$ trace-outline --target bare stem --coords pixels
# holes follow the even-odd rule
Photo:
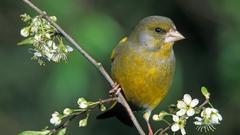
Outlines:
[[[39,14],[41,15],[57,29],[66,39],[69,42],[76,47],[79,52],[91,63],[96,67],[109,83],[112,87],[114,86],[114,82],[110,76],[106,71],[100,62],[98,62],[83,49],[73,38],[69,35],[57,24],[51,20],[48,15],[36,6],[29,0],[23,0],[23,2],[24,2]],[[118,95],[118,102],[122,104],[126,109],[131,119],[134,124],[140,135],[145,135],[145,133],[137,120],[131,109],[129,105],[122,94],[120,92]]]
[[[202,109],[204,105],[205,106],[209,101],[209,99],[207,97],[206,99],[199,107],[199,109]]]
[[[172,126],[170,125],[168,126],[161,131],[159,135],[162,135]]]

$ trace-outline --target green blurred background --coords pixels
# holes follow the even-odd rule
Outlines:
[[[212,94],[211,98],[212,102],[222,115],[224,119],[221,125],[217,126],[216,132],[209,132],[207,134],[228,135],[240,135],[240,119],[239,115],[240,111],[240,37],[240,0],[214,0],[210,1],[206,0],[173,0],[169,1],[157,0],[147,0],[143,1],[137,0],[123,0],[119,1],[105,0],[34,0],[33,2],[50,14],[58,17],[58,23],[86,49],[93,57],[102,62],[109,72],[110,66],[110,58],[111,51],[120,39],[131,31],[135,24],[141,19],[150,15],[160,15],[170,17],[175,23],[178,29],[186,38],[186,39],[178,43],[174,48],[177,60],[177,68],[175,78],[170,93],[161,105],[155,111],[155,113],[167,108],[167,104],[176,103],[176,99],[181,99],[184,93],[188,93],[203,100],[200,91],[200,86],[206,86]],[[76,51],[70,54],[68,62],[60,64],[48,64],[44,67],[39,66],[38,64],[30,60],[32,54],[28,53],[28,47],[19,47],[15,44],[23,39],[20,36],[19,32],[23,25],[20,20],[19,15],[26,12],[32,15],[36,15],[33,11],[21,1],[11,0],[0,0],[0,7],[0,88],[0,125],[1,135],[14,135],[24,130],[38,130],[49,124],[49,120],[52,112],[62,110],[66,107],[76,107],[76,101],[78,97],[84,97],[94,101],[106,97],[108,89],[110,88],[105,80],[91,64],[90,64]],[[78,121],[74,121],[67,132],[68,135],[85,134],[89,135],[97,134],[101,135],[114,134],[137,134],[136,129],[127,127],[115,119],[104,120],[104,121],[95,120],[95,116],[100,112],[95,111],[90,117],[89,124],[86,128],[78,128]],[[206,134],[198,132],[193,127],[191,123],[187,123],[187,134]],[[154,122],[155,131],[162,123]],[[142,119],[140,112],[137,118]],[[141,121],[142,125],[146,124]]]

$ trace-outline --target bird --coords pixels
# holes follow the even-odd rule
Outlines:
[[[153,110],[157,107],[167,94],[171,86],[175,70],[175,58],[173,48],[174,43],[185,38],[181,33],[177,31],[176,27],[172,20],[167,17],[160,16],[154,15],[156,16],[149,16],[144,18],[136,25],[131,33],[126,37],[122,38],[115,48],[113,49],[111,57],[112,62],[111,67],[112,76],[116,84],[120,85],[122,93],[131,107],[133,111],[139,111],[143,109],[144,113],[143,117],[147,124],[149,132],[149,134],[153,134],[151,126],[149,122],[150,117]],[[115,102],[107,111],[97,117],[97,119],[102,119],[111,117],[115,116],[121,121],[127,125],[132,126],[133,124],[129,116],[123,106],[119,103]]]

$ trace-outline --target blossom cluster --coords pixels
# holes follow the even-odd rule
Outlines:
[[[91,109],[98,106],[101,111],[105,111],[106,109],[106,107],[102,104],[99,102],[90,102],[88,101],[84,98],[80,98],[77,100],[78,108],[76,109],[65,108],[63,111],[63,114],[60,114],[60,113],[56,111],[53,113],[51,118],[50,119],[50,123],[54,125],[55,126],[57,126],[61,124],[64,118],[69,118],[71,116],[75,115],[79,115],[81,113],[86,113],[86,117],[80,120],[79,123],[79,127],[84,127],[88,124],[87,123],[89,116],[89,109]]]
[[[29,49],[30,52],[33,53],[32,59],[37,61],[40,65],[45,65],[45,61],[54,62],[60,62],[61,60],[66,61],[67,59],[67,54],[73,51],[73,50],[70,46],[64,45],[62,37],[56,29],[56,28],[52,26],[49,22],[40,15],[32,18],[32,17],[25,13],[21,15],[21,19],[26,25],[25,27],[21,29],[20,33],[22,37],[26,38],[26,39],[18,43],[18,45],[32,45],[32,48]],[[55,16],[51,16],[50,19],[55,22],[56,22],[57,18]]]
[[[210,95],[205,87],[202,87],[202,93],[205,97],[206,99],[206,103],[201,104],[200,106],[196,106],[199,104],[199,100],[195,98],[196,99],[192,99],[192,98],[189,94],[185,94],[182,99],[177,102],[175,111],[174,111],[170,113],[165,112],[161,112],[158,114],[153,115],[153,120],[157,121],[161,121],[162,120],[167,121],[167,124],[169,124],[171,131],[176,132],[180,130],[181,134],[184,135],[186,134],[185,127],[188,119],[193,116],[196,115],[200,114],[200,116],[196,116],[194,119],[197,121],[194,121],[194,125],[196,125],[198,130],[202,131],[204,128],[205,132],[206,132],[210,130],[214,131],[215,129],[214,125],[220,124],[220,123],[223,119],[218,110],[214,108],[213,107],[210,103],[209,101]],[[165,116],[171,116],[174,123],[170,124],[165,118]],[[207,103],[210,107],[204,107]]]

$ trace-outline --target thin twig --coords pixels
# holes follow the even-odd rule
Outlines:
[[[199,107],[199,109],[203,109],[201,108],[206,105],[208,102],[209,104],[209,99],[207,97],[206,99]]]
[[[159,135],[162,135],[172,126],[170,125],[168,126],[161,131]]]
[[[75,113],[70,116],[67,120],[57,127],[51,130],[51,133],[55,133],[62,129],[63,129],[69,126],[70,122],[75,118],[81,115],[82,114],[87,112],[88,111],[97,107],[97,105],[106,103],[110,102],[117,101],[117,98],[115,97],[111,98],[105,99],[104,100],[100,100],[96,102],[94,102],[94,105],[90,106],[89,109],[85,110],[87,111],[79,112]]]
[[[47,16],[45,12],[44,12],[32,3],[31,1],[27,0],[23,0],[23,2],[24,2],[33,9],[39,14],[41,15],[57,29],[66,39],[69,42],[76,47],[79,52],[91,63],[96,67],[109,83],[112,87],[114,86],[114,82],[110,76],[106,71],[100,62],[98,62],[92,57],[82,48],[81,47],[77,42],[62,29],[59,25],[54,22]],[[118,102],[122,104],[126,109],[131,119],[134,124],[140,135],[145,135],[145,133],[137,120],[131,109],[129,105],[122,94],[120,92],[118,95]]]
[[[70,122],[75,118],[81,114],[85,112],[80,112],[82,113],[77,113],[73,115],[70,117],[69,118],[68,120],[67,120],[63,123],[57,127],[51,130],[51,133],[56,133],[60,130],[65,128],[68,127]]]

